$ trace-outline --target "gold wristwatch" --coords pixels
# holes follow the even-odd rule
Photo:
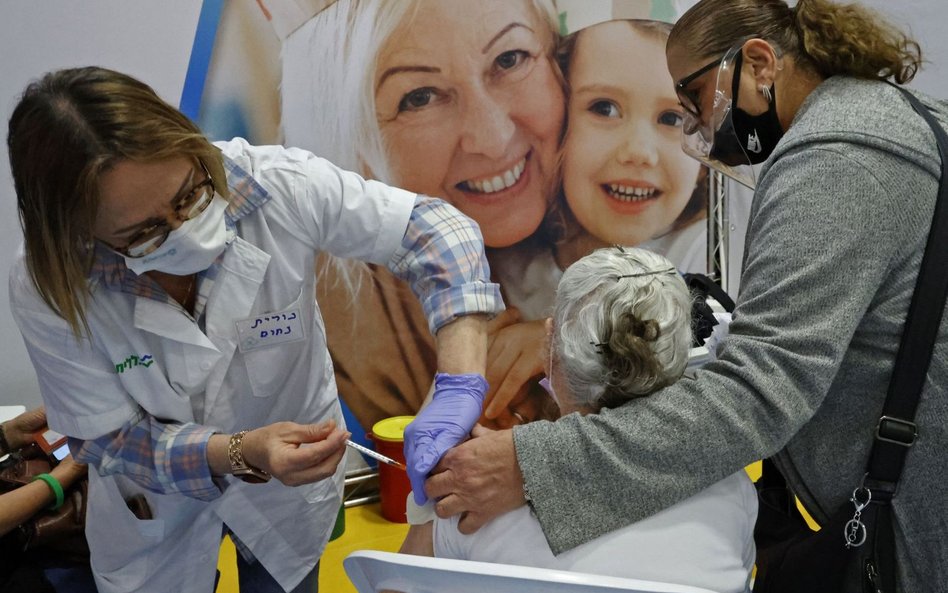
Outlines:
[[[258,484],[267,482],[271,479],[271,475],[265,471],[248,465],[244,459],[242,451],[242,442],[244,437],[248,431],[244,430],[233,434],[230,438],[228,448],[228,455],[231,467],[231,471],[234,476],[248,483]]]

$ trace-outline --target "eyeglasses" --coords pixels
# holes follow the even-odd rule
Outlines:
[[[697,79],[721,63],[721,58],[707,64],[691,74],[680,79],[675,85],[676,93],[683,108],[698,120],[700,117],[700,112],[698,92],[687,87]]]
[[[183,222],[193,219],[205,211],[212,201],[215,195],[213,180],[203,163],[199,161],[205,176],[204,180],[192,187],[191,191],[179,199],[173,206],[174,216],[178,221]],[[155,251],[166,241],[172,230],[168,222],[164,221],[143,229],[132,236],[124,248],[111,247],[116,251],[125,256],[133,258],[143,257]]]

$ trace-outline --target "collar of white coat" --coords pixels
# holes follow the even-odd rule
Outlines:
[[[217,292],[227,295],[227,299],[219,300],[214,308],[207,313],[205,332],[184,315],[169,314],[167,308],[157,304],[157,299],[137,298],[135,307],[134,318],[136,328],[173,340],[219,351],[230,357],[237,342],[233,335],[233,320],[249,316],[267,270],[271,256],[252,244],[238,237],[213,265],[218,268],[214,282],[221,285]]]

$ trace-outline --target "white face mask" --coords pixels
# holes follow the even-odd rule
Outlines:
[[[546,391],[556,404],[560,408],[560,403],[556,395],[548,376],[544,376],[538,383]],[[552,374],[553,370],[553,350],[554,346],[552,340],[550,340],[549,348],[550,356],[548,368],[548,373]]]
[[[158,271],[175,275],[190,275],[207,269],[226,247],[227,233],[224,214],[228,204],[223,198],[216,194],[206,210],[196,217],[185,222],[171,233],[158,249],[140,258],[124,257],[126,265],[131,271],[139,275],[149,271]]]

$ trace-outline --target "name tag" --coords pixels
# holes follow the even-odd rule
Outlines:
[[[238,347],[241,352],[245,352],[301,340],[305,338],[304,328],[299,308],[294,308],[283,311],[268,313],[237,321],[236,325],[238,340]]]

